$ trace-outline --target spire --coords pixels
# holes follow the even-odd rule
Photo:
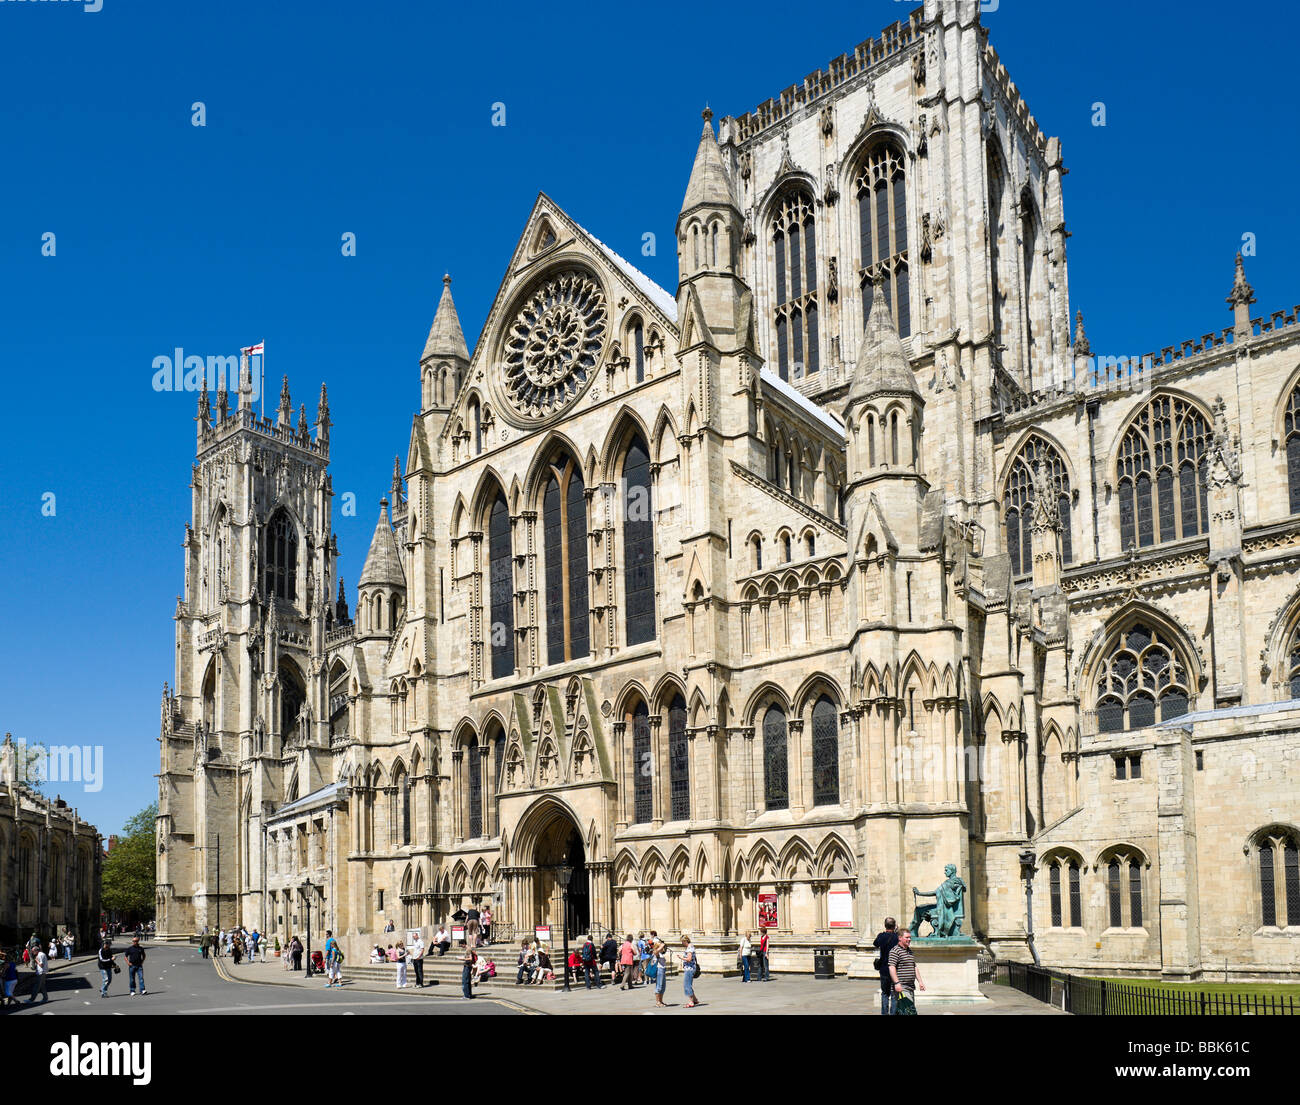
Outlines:
[[[326,445],[329,440],[329,428],[331,424],[329,410],[326,386],[322,381],[316,423],[318,441]]]
[[[229,401],[224,376],[218,380],[217,401],[217,417],[219,425],[227,419],[229,410]]]
[[[206,374],[205,374],[202,381],[202,385],[198,403],[198,409],[196,419],[199,423],[202,430],[211,429],[211,411]]]
[[[1239,251],[1236,255],[1234,281],[1231,291],[1226,301],[1234,310],[1234,330],[1237,336],[1246,337],[1252,332],[1249,306],[1255,302],[1254,290],[1245,278],[1242,255]]]
[[[706,106],[702,114],[704,124],[691,174],[681,209],[684,213],[698,206],[730,206],[738,212],[739,208],[711,123],[713,112]]]
[[[278,415],[278,423],[282,426],[287,426],[291,423],[292,411],[290,393],[287,375],[284,375],[282,382]]]
[[[248,355],[241,351],[240,376],[238,390],[239,394],[238,401],[238,410],[252,410],[252,402],[253,398],[252,391],[251,374]]]
[[[910,395],[920,398],[920,392],[897,331],[883,286],[883,274],[878,271],[872,281],[872,299],[870,311],[859,345],[847,406],[852,407],[856,402],[881,393]]]
[[[405,588],[405,578],[395,537],[387,514],[389,503],[387,498],[381,500],[379,516],[359,582],[359,588],[378,585]]]
[[[297,432],[300,439],[306,441],[309,437],[309,432],[306,420],[306,415],[305,404],[300,404],[298,416]]]
[[[442,293],[421,359],[423,361],[436,356],[454,356],[468,361],[469,356],[464,336],[450,290],[451,275],[444,275]]]
[[[1086,334],[1081,310],[1076,310],[1076,325],[1074,341],[1074,356],[1079,357],[1087,357],[1091,355],[1090,345]]]
[[[403,496],[403,478],[400,463],[400,458],[395,456],[394,461],[392,491],[394,504],[401,503]]]
[[[1237,252],[1235,262],[1234,282],[1230,293],[1226,300],[1228,304],[1235,307],[1240,305],[1247,306],[1255,302],[1253,287],[1246,281],[1244,270],[1242,254]]]
[[[336,620],[340,624],[347,624],[350,620],[348,606],[346,598],[344,581],[340,577],[338,587],[338,594],[335,611]]]

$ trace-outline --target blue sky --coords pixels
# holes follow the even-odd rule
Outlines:
[[[471,346],[537,191],[546,190],[580,222],[672,291],[676,277],[671,236],[707,100],[719,116],[748,110],[908,12],[912,5],[876,0],[815,5],[670,3],[652,6],[480,4],[103,1],[103,6],[0,2],[0,41],[4,41],[0,247],[0,578],[7,584],[0,637],[0,728],[32,741],[105,745],[106,783],[98,794],[52,785],[108,834],[155,797],[160,687],[173,678],[174,624],[194,446],[194,395],[154,392],[152,360],[181,346],[187,353],[227,354],[264,337],[270,377],[289,373],[295,408],[330,384],[334,490],[357,494],[357,517],[335,519],[350,594],[418,396],[417,359],[447,270]],[[1300,282],[1282,270],[1300,252],[1293,189],[1296,170],[1289,38],[1261,33],[1253,8],[1217,4],[1045,3],[1004,0],[984,17],[996,47],[1045,131],[1063,138],[1072,308],[1083,306],[1093,348],[1135,354],[1227,325],[1233,254],[1250,232],[1258,249],[1246,267],[1263,313],[1300,300]],[[644,232],[667,244],[654,259],[639,255]],[[1093,102],[1106,103],[1107,126],[1091,126]],[[341,235],[356,234],[356,257],[342,257]],[[191,126],[193,102],[205,103],[206,127]],[[506,104],[506,127],[490,125],[496,102]],[[41,256],[43,234],[55,234],[55,257]],[[41,514],[45,493],[54,493],[55,516]]]

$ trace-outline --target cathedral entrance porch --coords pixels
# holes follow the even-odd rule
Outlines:
[[[522,936],[530,935],[538,925],[550,926],[552,948],[560,948],[566,925],[570,943],[590,931],[593,919],[598,921],[607,914],[609,897],[607,864],[591,862],[592,842],[584,840],[575,814],[563,803],[553,798],[542,798],[522,817],[515,838],[516,862],[506,870],[506,892],[516,933]],[[567,907],[562,875],[568,871]]]

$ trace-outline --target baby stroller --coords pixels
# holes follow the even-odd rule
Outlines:
[[[314,950],[311,954],[311,966],[314,973],[325,973],[325,965],[323,956],[320,950]]]

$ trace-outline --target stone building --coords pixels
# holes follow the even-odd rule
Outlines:
[[[1300,731],[1300,330],[1295,309],[1258,319],[1240,260],[1228,299],[1233,324],[1142,358],[1093,356],[1080,319],[1070,332],[1061,142],[1042,133],[979,23],[978,4],[927,0],[925,6],[748,113],[704,124],[677,222],[678,289],[667,293],[540,194],[472,353],[445,285],[419,364],[419,402],[349,610],[330,524],[329,411],[323,386],[313,432],[285,386],[275,421],[255,417],[249,387],[200,400],[183,597],[177,602],[177,690],[164,693],[159,813],[159,927],[177,933],[237,919],[273,932],[330,926],[358,952],[386,923],[424,928],[473,903],[491,901],[499,933],[568,921],[569,930],[691,932],[716,966],[774,905],[775,966],[811,970],[813,946],[832,944],[855,963],[884,915],[911,916],[913,887],[932,888],[952,861],[970,884],[969,928],[998,955],[1083,969],[1193,977],[1210,968],[1258,978],[1296,972],[1300,945]]]
[[[81,819],[62,797],[48,798],[25,783],[25,746],[6,735],[0,750],[0,946],[15,946],[35,932],[46,938],[70,930],[83,950],[98,930],[100,922],[100,881],[103,851],[99,831]]]

